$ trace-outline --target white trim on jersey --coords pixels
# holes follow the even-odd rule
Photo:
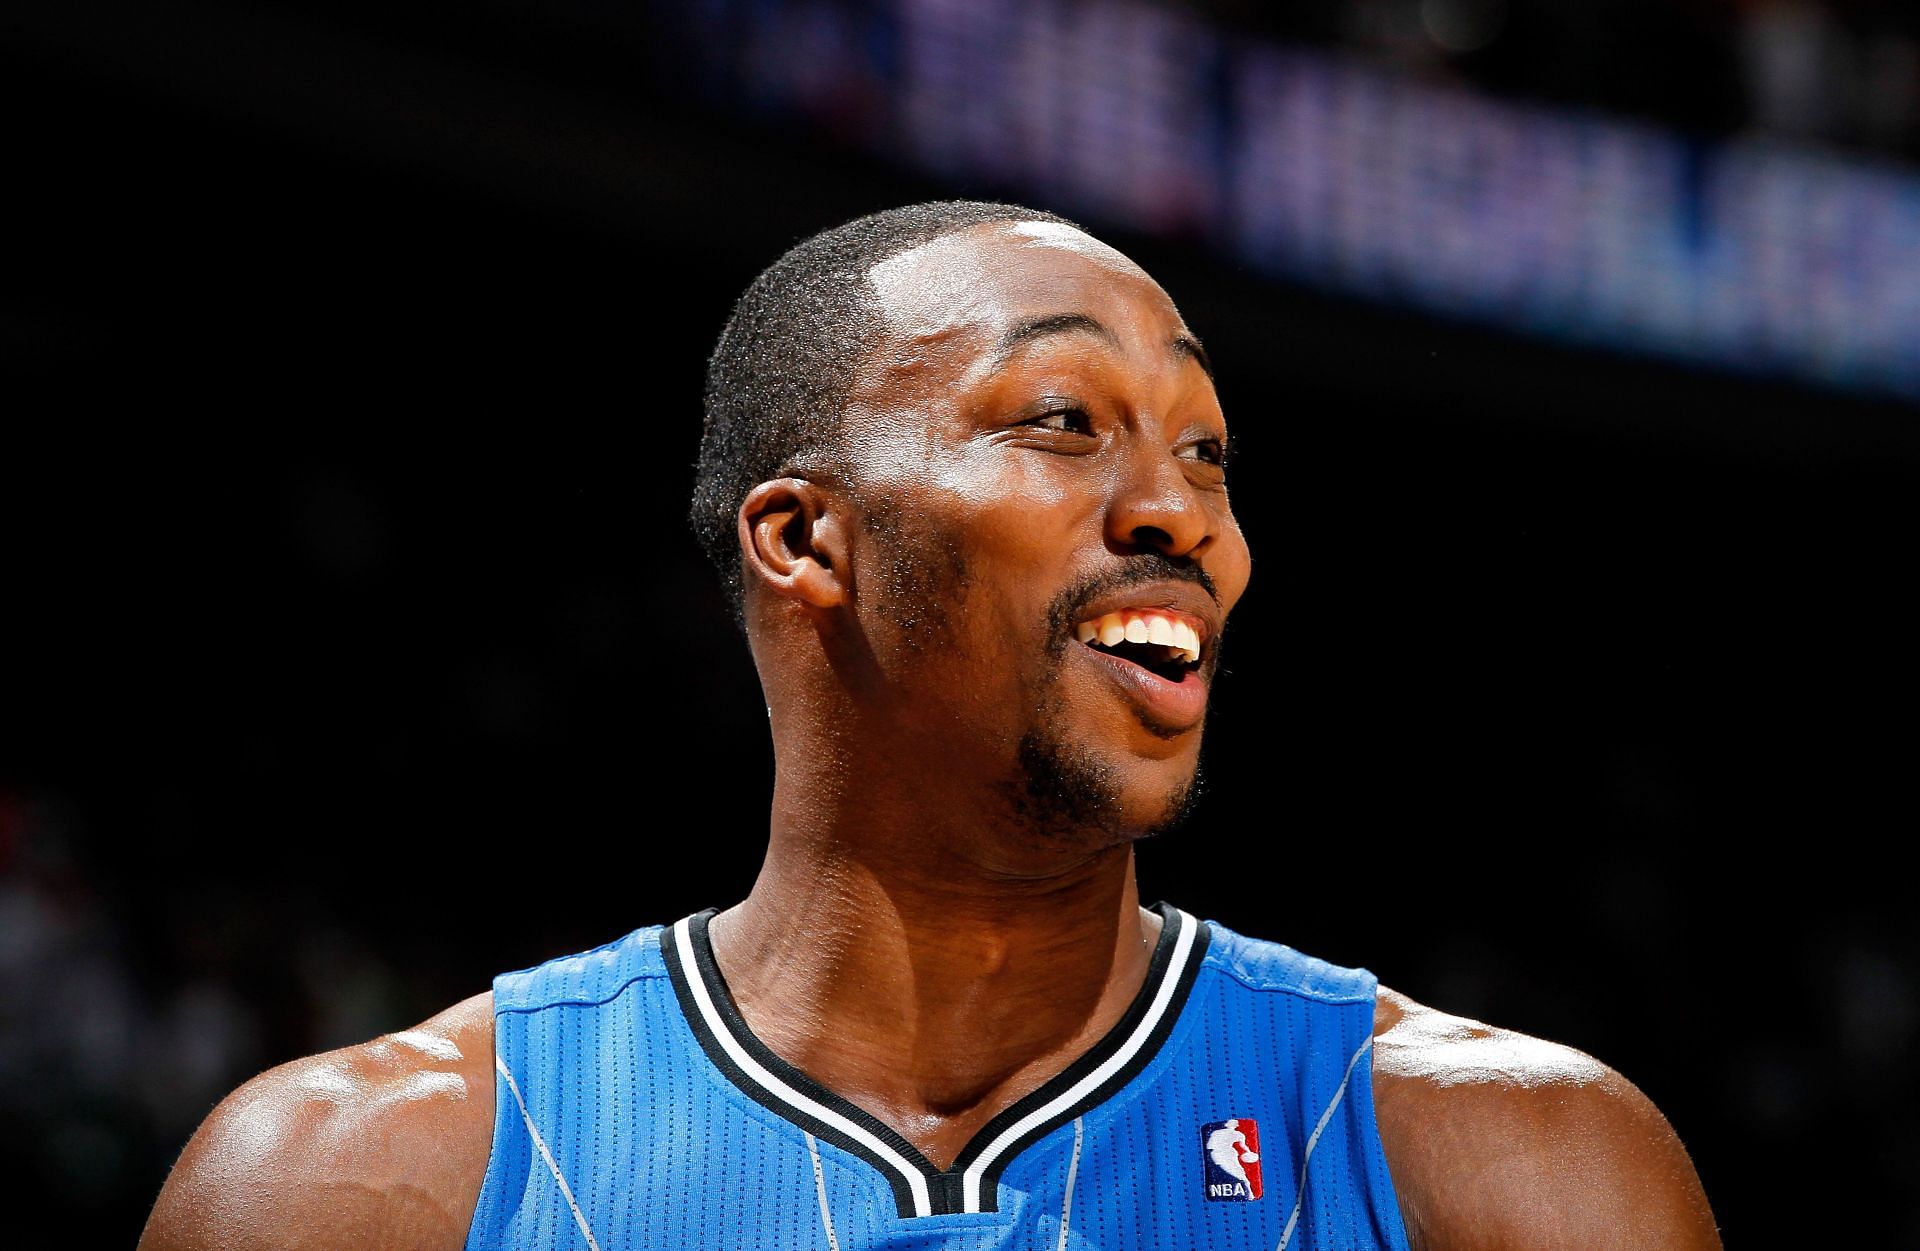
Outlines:
[[[1078,1165],[1082,1150],[1084,1117],[1077,1117],[1074,1122],[1074,1145],[1065,1181],[1064,1196],[1060,1220],[1060,1235],[1056,1251],[1067,1251],[1069,1224]]]
[[[1370,1034],[1351,1057],[1339,1086],[1320,1117],[1306,1143],[1302,1156],[1300,1175],[1295,1201],[1276,1251],[1287,1251],[1301,1213],[1307,1185],[1308,1167],[1313,1151],[1348,1089],[1354,1069],[1362,1058],[1367,1055],[1374,1043]]]
[[[675,948],[686,980],[707,1027],[734,1064],[757,1083],[786,1102],[855,1141],[893,1168],[908,1183],[916,1216],[930,1215],[933,1207],[924,1173],[890,1146],[857,1123],[802,1093],[765,1068],[742,1046],[715,1005],[693,955],[690,918],[683,918],[674,926]]]
[[[980,1213],[982,1180],[987,1170],[1004,1151],[1026,1133],[1058,1115],[1096,1090],[1107,1080],[1130,1064],[1153,1033],[1168,1009],[1195,946],[1199,923],[1186,912],[1175,909],[1181,923],[1170,962],[1150,1005],[1125,1042],[1107,1060],[1056,1097],[1020,1119],[997,1136],[968,1167],[963,1175],[962,1212]]]
[[[810,1132],[805,1134],[812,1166],[823,1225],[830,1251],[840,1251],[839,1245],[833,1224],[824,1181],[823,1167],[816,1138]]]
[[[532,1141],[552,1175],[591,1251],[601,1250],[582,1212],[566,1179],[533,1121],[517,1081],[505,1062],[496,1055],[496,1069],[505,1080],[514,1098]]]

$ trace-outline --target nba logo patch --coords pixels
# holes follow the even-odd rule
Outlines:
[[[1201,1129],[1206,1198],[1210,1201],[1254,1201],[1260,1198],[1263,1190],[1261,1160],[1257,1122],[1250,1118],[1235,1118],[1203,1125]]]

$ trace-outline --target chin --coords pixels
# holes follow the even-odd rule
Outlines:
[[[1118,783],[1114,817],[1130,839],[1147,837],[1176,828],[1187,818],[1203,785],[1197,733],[1177,750],[1164,757],[1129,754],[1114,764],[1113,775]]]
[[[1184,825],[1192,813],[1201,791],[1201,775],[1197,769],[1189,769],[1179,785],[1171,789],[1162,789],[1135,807],[1136,819],[1128,823],[1133,841],[1171,832]]]
[[[1183,753],[1171,759],[1152,760],[1133,757],[1118,760],[1083,745],[1069,745],[1036,733],[1022,740],[1019,753],[1020,768],[1007,793],[1015,814],[1041,839],[1054,844],[1067,839],[1085,846],[1120,845],[1172,829],[1186,817],[1199,790],[1198,753]]]

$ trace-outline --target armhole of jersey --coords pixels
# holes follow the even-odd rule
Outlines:
[[[510,1144],[517,1144],[530,1165],[530,1151],[516,1101],[500,1070],[500,1013],[498,1009],[499,986],[496,978],[494,1026],[491,1031],[489,1059],[495,1090],[495,1109],[486,1168],[462,1251],[490,1251],[499,1235],[501,1196],[509,1170],[501,1156]]]
[[[1388,1226],[1380,1232],[1383,1242],[1395,1251],[1411,1251],[1409,1237],[1379,1128],[1374,1098],[1373,1062],[1377,1053],[1371,1046],[1365,1064],[1357,1065],[1349,1096],[1354,1098],[1353,1115],[1365,1129],[1369,1143],[1367,1179],[1371,1207]],[[1374,1002],[1368,1002],[1367,1036],[1372,1039]]]

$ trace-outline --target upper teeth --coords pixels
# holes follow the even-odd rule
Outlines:
[[[1098,642],[1105,646],[1112,646],[1123,641],[1164,645],[1176,651],[1189,663],[1198,662],[1202,645],[1196,630],[1186,622],[1165,614],[1149,610],[1125,610],[1110,613],[1078,623],[1075,628],[1076,638],[1083,643]]]

